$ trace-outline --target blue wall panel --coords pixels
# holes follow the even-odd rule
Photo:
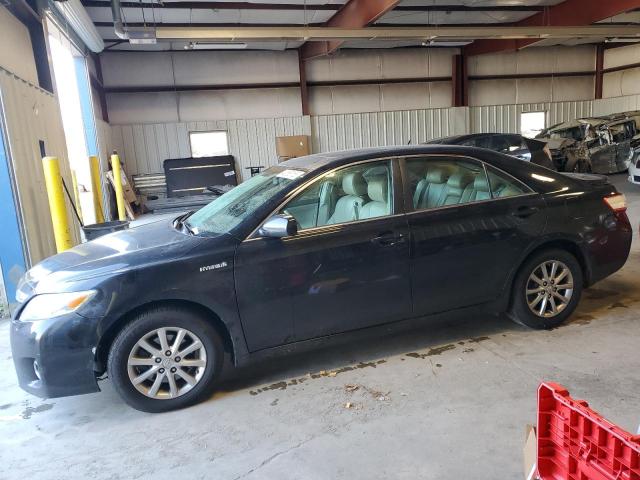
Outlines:
[[[22,239],[10,173],[10,162],[2,125],[4,112],[0,111],[0,261],[7,297],[10,304],[14,303],[17,283],[24,272],[26,263],[22,246]]]
[[[76,80],[79,94],[81,111],[88,156],[99,156],[97,137],[97,133],[93,108],[90,85],[86,67],[86,61],[84,57],[74,57],[75,65]]]

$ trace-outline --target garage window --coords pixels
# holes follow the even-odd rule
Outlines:
[[[543,111],[539,112],[533,112],[521,113],[520,120],[521,129],[521,133],[524,137],[533,138],[545,129],[546,117],[546,113]]]
[[[191,153],[193,158],[227,155],[229,154],[227,131],[209,131],[207,132],[190,132]]]

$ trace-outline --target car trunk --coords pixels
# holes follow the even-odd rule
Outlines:
[[[609,181],[607,177],[603,175],[583,173],[578,173],[562,172],[562,175],[569,177],[573,179],[578,180],[587,184],[592,187],[597,187],[609,184]]]

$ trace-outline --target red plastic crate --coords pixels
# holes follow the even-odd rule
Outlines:
[[[633,435],[611,423],[589,407],[587,401],[571,399],[568,391],[562,386],[554,383],[542,383],[538,390],[537,447],[537,466],[539,477],[544,480],[640,480],[640,435]]]

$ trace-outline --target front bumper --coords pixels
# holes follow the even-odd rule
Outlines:
[[[99,391],[94,370],[94,352],[96,343],[95,322],[74,313],[50,319],[31,322],[22,322],[13,318],[11,325],[11,346],[14,363],[20,387],[31,394],[44,398],[51,398],[89,393]]]

